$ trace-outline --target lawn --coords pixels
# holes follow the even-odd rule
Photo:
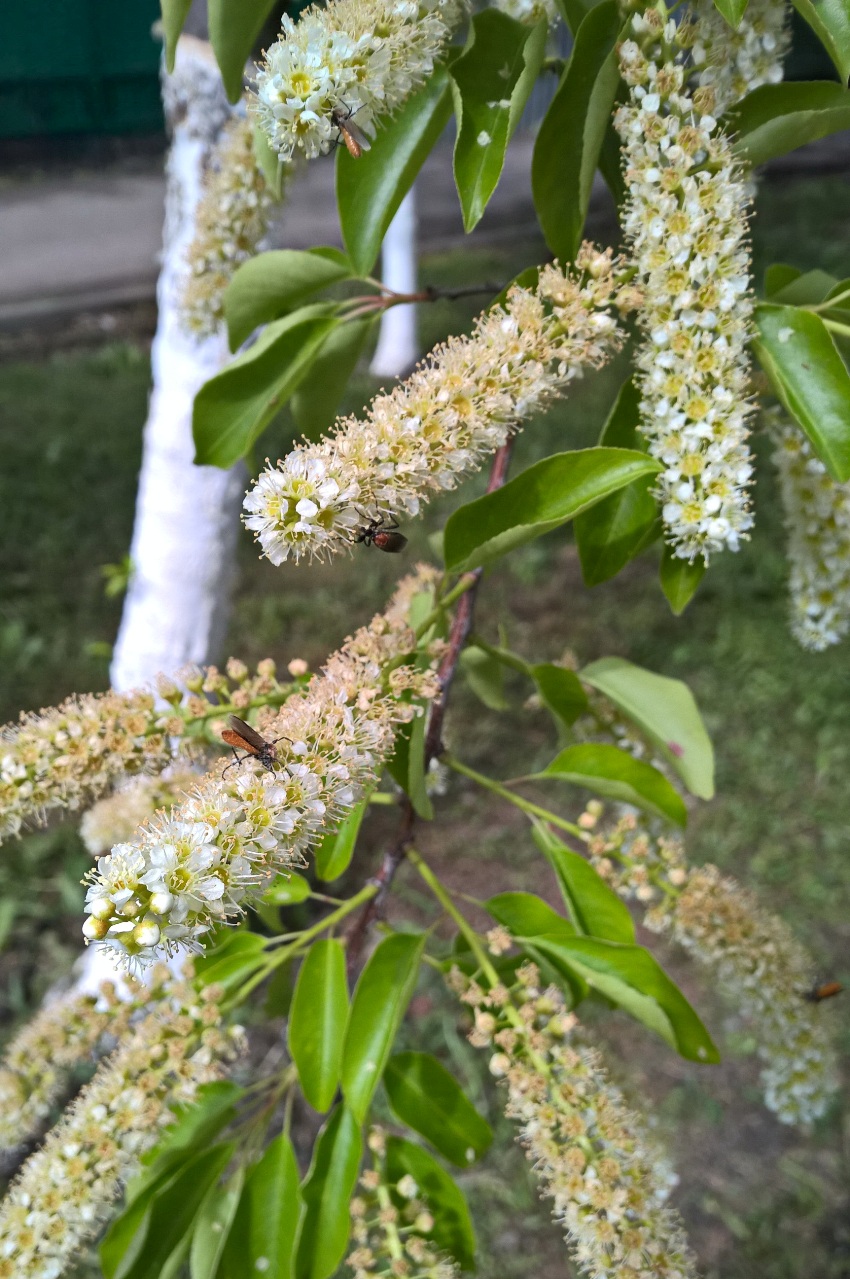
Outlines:
[[[826,975],[850,982],[850,799],[845,782],[850,762],[850,683],[845,645],[818,656],[803,654],[788,635],[782,527],[767,440],[756,438],[761,457],[754,537],[739,554],[718,559],[684,617],[673,618],[656,584],[658,555],[650,553],[614,581],[591,592],[583,587],[571,539],[557,533],[515,554],[482,590],[478,628],[490,640],[504,621],[512,646],[539,661],[573,650],[582,662],[615,653],[689,682],[706,717],[718,756],[718,796],[695,812],[688,838],[692,861],[712,860],[759,890],[767,904],[790,920]],[[3,468],[0,477],[0,714],[5,720],[79,690],[104,688],[121,601],[105,597],[102,567],[127,555],[148,385],[147,354],[128,344],[0,368]],[[662,957],[724,1043],[725,1061],[718,1069],[682,1063],[633,1024],[610,1018],[599,1028],[628,1063],[626,1080],[654,1098],[681,1176],[680,1196],[704,1275],[725,1279],[837,1279],[850,1274],[846,1111],[836,1107],[808,1141],[776,1123],[757,1103],[754,1044],[678,955]],[[346,633],[382,605],[399,570],[399,561],[367,550],[327,567],[272,569],[245,537],[228,650],[247,659],[304,657],[315,665]],[[16,1017],[35,1001],[51,975],[74,954],[83,855],[73,830],[59,828],[6,848],[0,890],[7,893],[26,873],[20,916],[6,935],[0,987],[0,1016]],[[451,882],[481,898],[500,888],[551,890],[519,822],[468,787],[455,783],[421,847],[442,863]],[[498,1151],[468,1181],[480,1222],[486,1279],[569,1273],[556,1233],[521,1178],[521,1161],[503,1125]],[[757,280],[771,260],[848,275],[847,181],[836,177],[776,180],[764,188],[753,237]],[[504,777],[528,772],[551,756],[555,744],[545,716],[523,706],[527,690],[512,686],[513,706],[504,716],[486,711],[461,684],[447,733],[465,760]],[[585,382],[520,441],[516,466],[556,448],[592,443],[624,373],[620,366]],[[422,278],[435,285],[508,277],[543,250],[533,243],[508,252],[470,251],[425,259]],[[444,1043],[494,1116],[493,1099],[444,999],[429,987],[417,998],[414,1037]],[[436,304],[421,315],[424,345],[469,325],[476,302]],[[428,541],[457,497],[433,505],[424,521],[409,528],[411,557],[428,556]],[[850,994],[830,1007],[845,1049],[850,1048]],[[389,818],[380,814],[368,829],[364,858],[376,855]],[[401,877],[398,911],[415,914],[419,902],[411,880]],[[365,374],[351,385],[351,407],[356,409],[375,389]],[[284,445],[289,429],[284,420],[263,440],[263,453]],[[530,742],[531,758],[516,756],[516,741]],[[481,487],[480,477],[464,489],[464,498]]]

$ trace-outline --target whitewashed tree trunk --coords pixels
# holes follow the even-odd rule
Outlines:
[[[417,286],[417,252],[415,186],[406,195],[388,229],[382,247],[382,282],[387,288],[399,293],[414,293]],[[370,370],[379,377],[400,377],[415,364],[419,354],[417,338],[417,307],[413,304],[404,304],[387,309],[381,320],[378,342]]]

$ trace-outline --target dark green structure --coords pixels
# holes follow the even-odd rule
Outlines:
[[[158,0],[4,0],[0,5],[0,137],[9,138],[68,133],[109,134],[155,131],[163,126],[158,76],[161,45],[151,34],[151,26],[160,17]]]

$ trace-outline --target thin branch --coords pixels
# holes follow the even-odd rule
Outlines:
[[[396,842],[385,852],[379,872],[367,883],[377,887],[377,893],[366,903],[347,937],[347,966],[349,975],[356,969],[371,925],[379,915],[396,873],[412,841],[415,813],[410,800],[404,796],[402,825]]]

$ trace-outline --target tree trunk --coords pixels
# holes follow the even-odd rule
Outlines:
[[[412,187],[403,200],[387,231],[382,248],[382,281],[386,288],[403,294],[416,292],[417,283],[417,263],[415,187]],[[381,320],[379,338],[370,370],[377,376],[399,377],[409,371],[418,358],[416,305],[404,304],[387,309]]]

